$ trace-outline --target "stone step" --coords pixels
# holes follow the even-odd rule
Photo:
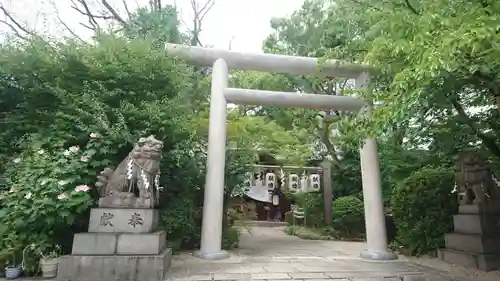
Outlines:
[[[159,255],[166,247],[166,231],[158,231],[160,232],[148,233],[119,233],[79,233],[74,235],[72,253],[72,255]]]
[[[438,256],[443,260],[450,263],[460,265],[471,268],[478,269],[484,271],[490,271],[500,269],[500,255],[493,255],[472,253],[468,252],[460,251],[449,249],[439,249],[438,252]]]
[[[474,253],[483,254],[500,254],[500,236],[486,236],[474,234],[452,233],[446,233],[445,236],[445,240],[446,248],[456,250]]]
[[[480,234],[488,236],[492,235],[496,235],[500,234],[500,215],[493,215],[465,214],[458,214],[453,216],[454,226],[454,232],[466,234]]]
[[[172,254],[171,249],[165,249],[161,254],[157,255],[109,256],[78,256],[74,255],[61,257],[59,262],[57,280],[86,281],[162,281],[166,279],[171,264]]]

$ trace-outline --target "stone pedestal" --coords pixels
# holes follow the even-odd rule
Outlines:
[[[170,266],[172,253],[170,249],[166,249],[166,233],[162,231],[156,231],[158,225],[159,215],[158,210],[152,209],[122,208],[96,208],[91,210],[88,233],[75,234],[73,242],[72,255],[61,257],[58,273],[58,280],[71,281],[159,281],[165,279]]]
[[[445,239],[446,249],[439,250],[439,257],[448,262],[486,271],[500,269],[500,202],[499,204],[483,205],[464,205],[459,207],[459,214],[454,216],[454,232],[445,234]]]

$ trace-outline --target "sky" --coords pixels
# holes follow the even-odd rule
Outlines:
[[[216,0],[215,4],[203,22],[203,30],[200,40],[205,45],[210,45],[216,48],[228,49],[232,38],[231,48],[236,51],[255,52],[261,52],[262,41],[271,33],[270,20],[274,17],[285,17],[290,15],[303,4],[304,0]],[[92,34],[84,27],[79,22],[85,22],[86,18],[70,7],[71,0],[0,0],[3,5],[18,19],[30,27],[44,32],[54,36],[60,36],[64,34],[68,34],[60,23],[58,17],[81,37],[88,38]],[[176,4],[181,12],[182,23],[189,25],[192,16],[191,0],[164,0],[165,4]],[[128,2],[130,8],[147,5],[148,0],[124,0]],[[124,11],[122,0],[107,0],[118,10]],[[6,26],[1,25],[0,32],[4,33],[9,30]],[[196,0],[200,6],[207,0]],[[100,0],[88,0],[89,3],[95,2]],[[0,19],[5,19],[1,14]]]

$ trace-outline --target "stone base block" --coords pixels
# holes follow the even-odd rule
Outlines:
[[[481,204],[461,205],[459,207],[459,213],[462,214],[484,214],[482,215],[489,214],[500,214],[500,206],[497,201],[493,203],[487,204]]]
[[[159,254],[165,249],[166,245],[166,231],[161,231],[153,233],[145,234],[119,234],[117,240],[116,255],[144,255]]]
[[[138,256],[61,256],[58,272],[57,280],[66,281],[161,281],[166,279],[168,271],[170,267],[172,255],[171,249],[166,249],[160,255]]]
[[[454,228],[455,232],[459,233],[470,234],[477,234],[487,236],[491,236],[500,234],[500,215],[492,214],[487,215],[471,214],[458,214],[453,216],[454,224]]]
[[[166,231],[159,231],[159,232],[149,233],[124,233],[120,234],[110,233],[83,233],[75,234],[73,242],[72,255],[154,255],[158,255],[166,248]]]
[[[75,255],[114,255],[116,251],[117,239],[117,235],[112,233],[79,233],[74,235],[73,241],[72,254]]]
[[[447,262],[454,264],[460,265],[471,268],[478,269],[484,271],[490,271],[500,269],[500,255],[495,255],[479,254],[448,249],[439,250],[438,256]]]
[[[446,248],[461,251],[483,254],[500,254],[500,236],[484,236],[472,234],[450,233],[445,234],[445,240]]]
[[[95,208],[91,210],[88,232],[111,233],[150,233],[156,231],[159,221],[159,211],[154,209],[131,209],[133,208],[126,209],[104,208]]]
[[[104,208],[134,208],[138,209],[145,208],[145,209],[152,208],[156,205],[154,200],[150,198],[138,198],[132,193],[123,192],[112,196],[102,197],[99,200],[99,207]]]

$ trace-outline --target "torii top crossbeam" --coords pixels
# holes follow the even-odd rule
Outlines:
[[[251,70],[278,73],[286,73],[296,75],[310,75],[322,77],[357,78],[363,73],[370,71],[370,67],[362,64],[355,64],[337,60],[328,60],[320,63],[317,58],[291,56],[261,53],[245,53],[220,49],[197,47],[174,44],[166,44],[166,51],[171,55],[181,58],[194,65],[206,67],[211,67],[217,59],[221,59],[225,60],[229,68],[234,69]]]

